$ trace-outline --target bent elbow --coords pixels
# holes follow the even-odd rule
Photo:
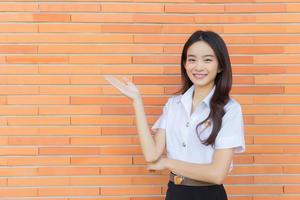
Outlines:
[[[216,178],[214,181],[214,183],[218,185],[223,184],[224,179],[222,178]]]
[[[148,155],[150,156],[146,156],[145,159],[146,162],[151,163],[157,161],[159,157],[155,155]]]
[[[145,160],[147,163],[150,163],[155,161],[156,160],[152,157],[146,157]]]
[[[213,183],[218,185],[223,184],[224,180],[226,176],[224,174],[218,173],[220,174],[216,173],[212,181],[213,181]]]

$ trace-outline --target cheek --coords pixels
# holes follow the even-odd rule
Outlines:
[[[193,63],[186,63],[186,68],[187,70],[191,69],[195,67],[195,64]]]
[[[208,66],[209,70],[212,72],[213,72],[217,73],[218,71],[218,65],[215,63],[210,63],[212,64]]]

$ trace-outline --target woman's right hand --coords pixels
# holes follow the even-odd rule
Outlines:
[[[133,100],[139,100],[137,99],[141,98],[140,93],[136,85],[129,81],[126,77],[122,77],[125,82],[125,84],[117,79],[111,76],[104,76],[107,81],[121,92],[125,95]]]

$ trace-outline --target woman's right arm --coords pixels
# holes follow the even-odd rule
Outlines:
[[[134,106],[136,118],[136,122],[140,141],[145,159],[148,162],[153,162],[157,160],[162,154],[164,150],[165,146],[165,129],[158,129],[157,134],[156,132],[153,139],[153,137],[148,126],[145,113],[144,112],[144,108],[143,103],[141,98],[136,99],[138,100],[134,100],[133,104]]]
[[[142,148],[143,154],[147,162],[153,162],[159,158],[163,152],[165,145],[165,129],[159,129],[154,138],[152,136],[148,126],[144,110],[143,102],[138,89],[135,85],[126,78],[122,78],[126,83],[126,84],[110,76],[105,76],[105,79],[125,95],[133,100],[133,104],[135,111],[136,117],[136,121],[138,132],[139,137]]]

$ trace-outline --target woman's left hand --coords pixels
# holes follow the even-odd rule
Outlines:
[[[166,166],[167,158],[160,158],[159,160],[154,163],[149,164],[147,168],[147,170],[153,171],[158,170],[162,170],[166,169]]]

